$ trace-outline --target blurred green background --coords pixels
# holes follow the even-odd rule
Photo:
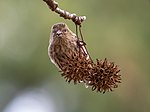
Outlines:
[[[103,94],[94,92],[92,92],[90,88],[86,89],[83,84],[75,85],[66,83],[58,71],[58,70],[50,61],[47,54],[47,50],[50,31],[52,25],[58,22],[66,22],[70,28],[75,32],[75,26],[71,21],[62,19],[55,13],[50,11],[45,3],[41,0],[1,0],[0,3],[0,112],[150,112],[150,49],[150,0],[58,0],[60,7],[70,12],[75,13],[78,15],[87,15],[87,20],[82,25],[83,34],[89,51],[94,60],[97,58],[104,59],[105,57],[109,60],[115,62],[121,68],[122,82],[117,89],[112,92]]]

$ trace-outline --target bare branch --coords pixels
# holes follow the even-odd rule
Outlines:
[[[58,3],[56,1],[52,0],[43,0],[45,3],[46,1],[46,3],[52,11],[53,11],[60,15],[60,17],[63,17],[65,19],[69,19],[70,21],[70,19],[77,25],[81,25],[81,24],[85,19],[86,21],[86,16],[78,16],[75,14],[74,13],[72,14],[66,11],[61,9],[58,7]]]

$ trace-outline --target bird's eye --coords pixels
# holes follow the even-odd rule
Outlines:
[[[63,29],[63,32],[67,32],[67,29]]]
[[[55,31],[51,32],[54,34],[57,32]]]

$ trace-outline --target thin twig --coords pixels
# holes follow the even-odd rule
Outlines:
[[[79,30],[81,38],[81,40],[83,43],[83,45],[85,49],[86,53],[89,57],[92,62],[92,59],[87,49],[85,41],[84,41],[81,29],[81,25],[79,25]]]
[[[81,25],[77,25],[76,26],[76,35],[78,40],[77,43],[79,47],[79,57],[81,57],[81,50],[82,50],[87,58],[88,60],[89,58],[92,62],[92,58],[90,56],[86,47],[86,44],[83,38],[82,32],[81,29]],[[79,39],[78,31],[79,29],[80,36],[80,37]],[[79,28],[77,27],[79,26]],[[81,39],[80,40],[80,38],[81,38]]]
[[[60,15],[60,17],[63,17],[65,19],[69,19],[70,21],[70,19],[77,25],[81,25],[81,24],[85,19],[86,21],[86,16],[78,16],[75,14],[74,13],[72,14],[66,11],[61,9],[58,7],[58,3],[56,1],[52,0],[44,0],[42,1],[46,2],[50,9]]]

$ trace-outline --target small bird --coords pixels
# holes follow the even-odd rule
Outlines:
[[[52,26],[51,31],[49,43],[48,50],[48,54],[50,58],[52,63],[53,63],[61,70],[62,70],[63,64],[67,59],[68,61],[68,58],[71,58],[67,55],[74,54],[78,54],[80,52],[81,55],[86,55],[87,53],[85,48],[83,44],[85,44],[77,38],[76,34],[71,31],[65,23],[57,23]]]

